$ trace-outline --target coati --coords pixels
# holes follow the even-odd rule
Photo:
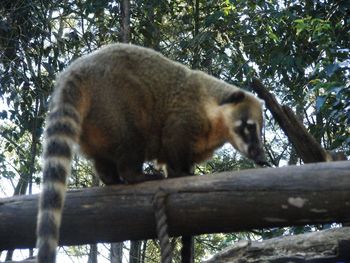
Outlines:
[[[123,182],[132,184],[144,181],[146,177],[142,174],[143,162],[147,160],[154,160],[166,166],[169,177],[188,175],[193,164],[200,162],[210,157],[215,149],[229,141],[241,153],[261,165],[266,163],[261,140],[261,130],[263,125],[262,102],[251,94],[199,71],[191,70],[179,63],[171,61],[153,50],[129,44],[112,44],[76,60],[57,78],[55,90],[52,97],[44,135],[43,166],[43,185],[39,205],[37,235],[38,263],[55,263],[55,251],[58,243],[62,209],[66,190],[66,180],[70,173],[73,145],[78,145],[81,152],[91,159],[98,175],[105,184],[110,184]]]

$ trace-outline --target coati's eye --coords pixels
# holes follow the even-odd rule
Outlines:
[[[256,124],[247,124],[247,128],[249,132],[255,132],[256,130]]]
[[[242,119],[244,120],[240,120],[235,123],[236,124],[233,129],[236,134],[241,138],[243,142],[248,143],[246,144],[251,143],[257,140],[257,125],[254,121],[250,120],[246,120]]]
[[[244,131],[244,123],[241,121],[237,121],[236,124],[233,129],[235,133],[236,132],[238,134],[242,134]]]
[[[249,121],[240,120],[235,123],[234,131],[238,133],[251,133],[256,131],[256,124],[250,121]]]

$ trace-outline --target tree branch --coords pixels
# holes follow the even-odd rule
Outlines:
[[[315,139],[307,130],[304,125],[300,122],[292,110],[287,106],[281,106],[277,101],[274,96],[270,93],[258,79],[254,78],[251,85],[252,89],[258,94],[258,96],[266,102],[266,105],[279,125],[295,148],[296,152],[305,163],[321,162],[333,160],[328,152],[321,147],[321,146]]]

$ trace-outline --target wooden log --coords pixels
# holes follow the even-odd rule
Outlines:
[[[290,263],[291,262],[312,262],[323,263],[350,262],[350,227],[344,227],[297,235],[281,237],[264,240],[260,242],[256,241],[241,241],[228,248],[220,252],[204,263],[238,263],[243,262],[247,263],[270,262]]]
[[[159,188],[167,192],[166,205],[169,227],[169,233],[173,236],[220,232],[231,232],[257,228],[337,222],[350,222],[350,161],[310,164],[277,168],[256,169],[208,175],[187,177],[148,182],[135,185],[125,185],[93,188],[70,191],[67,195],[63,216],[60,245],[71,245],[155,238],[155,224],[152,201],[154,195]],[[35,241],[35,231],[38,194],[29,196],[17,196],[0,200],[0,250],[34,247]]]

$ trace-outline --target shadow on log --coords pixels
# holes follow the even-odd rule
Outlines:
[[[136,185],[126,185],[92,188],[68,192],[64,209],[60,245],[72,245],[155,238],[155,223],[152,205],[152,201],[157,189],[162,189],[168,193],[166,200],[166,210],[169,221],[169,234],[173,236],[220,232],[232,232],[256,228],[350,221],[350,161],[343,161],[276,168],[256,169],[208,175],[187,177],[148,182]],[[0,250],[34,247],[35,241],[35,231],[38,195],[18,196],[0,200]]]

